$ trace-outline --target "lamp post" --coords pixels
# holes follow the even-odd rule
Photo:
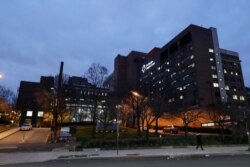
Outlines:
[[[141,133],[143,125],[143,122],[140,120],[141,116],[141,110],[142,100],[143,96],[139,94],[139,93],[135,91],[131,91],[132,95],[134,96],[136,101],[134,102],[136,102],[136,106],[135,107],[137,108],[134,108],[136,111],[137,128],[137,137],[141,137]]]
[[[119,125],[120,120],[119,122],[120,117],[120,113],[121,105],[117,105],[116,107],[117,113],[116,121],[117,135],[117,155],[119,155],[119,130],[120,132]]]

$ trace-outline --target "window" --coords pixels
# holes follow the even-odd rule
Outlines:
[[[190,59],[194,59],[194,55],[192,55],[191,54]]]
[[[240,96],[240,100],[243,101],[245,101],[245,97],[244,96]]]
[[[215,66],[211,66],[212,71],[213,70],[216,70],[216,67]]]
[[[38,112],[37,116],[39,117],[43,117],[44,112],[42,111],[38,111]]]
[[[215,74],[212,74],[212,78],[217,78],[219,77]]]
[[[213,83],[213,87],[219,87],[219,84],[217,83]]]
[[[214,58],[210,58],[210,61],[214,61]]]
[[[225,75],[227,72],[227,70],[225,68],[224,71]]]
[[[33,111],[27,111],[26,116],[31,117],[33,115]]]
[[[183,95],[182,96],[181,94],[180,99],[183,99]]]
[[[209,49],[209,53],[214,53],[214,50],[210,48]]]
[[[229,90],[229,86],[227,84],[225,87],[225,90]]]
[[[233,99],[236,100],[238,100],[238,96],[237,95],[233,95]]]

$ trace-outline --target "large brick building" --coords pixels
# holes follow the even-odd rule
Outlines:
[[[146,96],[150,96],[153,97],[163,93],[166,98],[166,102],[176,106],[178,108],[184,107],[185,108],[197,106],[200,107],[205,107],[210,104],[214,103],[227,102],[239,105],[245,105],[247,98],[241,67],[241,62],[238,53],[236,52],[220,48],[216,28],[206,28],[194,25],[190,25],[161,48],[154,48],[147,54],[142,55],[141,59],[143,63],[133,67],[135,71],[140,72],[137,78],[133,78],[135,83],[140,82],[138,90]],[[117,63],[118,56],[115,61],[115,69],[123,69],[123,77],[129,71],[128,68],[133,68],[122,63]],[[117,81],[117,89],[119,90],[121,85],[127,82],[126,78],[123,78],[121,84]],[[125,61],[129,57],[121,57]]]

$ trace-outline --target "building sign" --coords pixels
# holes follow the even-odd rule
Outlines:
[[[148,63],[143,65],[142,67],[142,71],[143,73],[147,70],[151,68],[151,67],[155,65],[155,62],[153,60]]]

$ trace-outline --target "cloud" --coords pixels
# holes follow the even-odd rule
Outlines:
[[[224,48],[238,51],[243,61],[243,72],[250,71],[244,62],[249,62],[248,54],[249,34],[250,24],[248,20],[250,15],[248,8],[250,4],[247,0],[238,1],[234,0],[207,1],[189,0],[170,1],[162,0],[155,1],[149,0],[107,0],[103,1],[99,0],[23,0],[2,0],[0,3],[0,71],[6,72],[10,76],[16,76],[11,78],[5,78],[4,83],[15,90],[21,80],[37,81],[41,75],[55,75],[59,70],[60,61],[65,61],[65,73],[72,75],[79,75],[83,74],[93,62],[98,62],[108,67],[109,71],[112,72],[114,59],[117,54],[121,54],[126,55],[132,50],[147,52],[156,46],[160,48],[191,23],[208,27],[212,26],[217,28],[221,46]],[[250,78],[246,78],[246,82],[250,83]]]

